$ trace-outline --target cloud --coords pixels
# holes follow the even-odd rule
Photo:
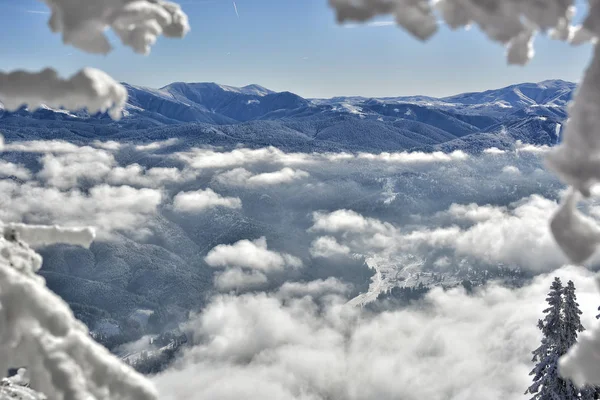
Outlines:
[[[173,167],[159,167],[147,168],[137,163],[133,163],[122,166],[118,165],[113,152],[117,151],[127,146],[113,141],[104,142],[94,141],[91,146],[79,146],[63,141],[31,141],[29,142],[14,142],[6,145],[3,151],[10,151],[28,153],[40,153],[44,155],[39,159],[42,166],[36,177],[47,184],[64,190],[76,187],[82,184],[105,183],[113,185],[129,185],[139,187],[157,188],[167,185],[194,179],[196,174],[189,170],[183,170]],[[137,146],[132,146],[135,150],[147,152],[162,148],[172,142],[164,141]]]
[[[265,164],[293,166],[300,165],[307,166],[325,163],[353,162],[361,160],[388,164],[407,165],[413,165],[437,163],[446,163],[469,160],[470,156],[462,151],[456,151],[449,153],[438,152],[428,153],[421,152],[371,153],[360,153],[356,154],[344,153],[287,153],[274,147],[266,147],[258,149],[241,148],[230,151],[220,151],[213,149],[194,148],[188,151],[177,153],[173,156],[187,163],[191,168],[200,169],[208,169],[231,168],[263,163]]]
[[[230,268],[218,274],[215,278],[214,282],[215,286],[219,291],[226,292],[233,290],[248,290],[263,287],[267,284],[268,280],[267,276],[261,272],[255,270],[248,272],[246,272],[239,268]]]
[[[6,142],[2,150],[6,152],[12,151],[13,152],[36,153],[69,153],[78,152],[81,147],[75,144],[61,140],[34,140],[32,141],[15,141],[7,144]],[[93,142],[97,144],[101,142]]]
[[[503,166],[502,172],[508,174],[520,174],[520,170],[517,167],[513,166],[505,166],[504,168]]]
[[[30,171],[26,168],[24,166],[12,163],[6,161],[0,160],[0,178],[14,177],[18,179],[27,180],[31,179],[31,175]]]
[[[215,268],[237,267],[266,272],[282,271],[285,267],[296,268],[302,266],[302,261],[298,258],[289,254],[272,251],[267,249],[267,242],[265,236],[252,241],[248,240],[242,240],[230,245],[218,245],[209,252],[205,258],[208,265]]]
[[[286,153],[274,147],[264,147],[266,148],[254,149],[241,148],[228,152],[207,149],[195,148],[185,152],[176,153],[174,156],[179,159],[188,163],[192,168],[199,169],[210,169],[229,168],[260,163],[281,164],[295,164],[312,162],[310,155],[302,153]]]
[[[325,280],[316,280],[308,282],[286,282],[277,290],[276,295],[282,299],[308,296],[313,298],[317,298],[328,295],[345,295],[349,293],[351,289],[351,286],[335,278],[331,277]]]
[[[161,187],[167,184],[181,182],[185,180],[191,179],[193,175],[174,167],[165,168],[161,167],[146,169],[138,164],[130,164],[125,167],[118,167],[112,168],[105,178],[108,183],[120,185],[125,184],[134,186],[147,187]]]
[[[346,28],[357,28],[365,26],[366,27],[385,27],[394,26],[397,24],[393,21],[374,21],[363,24],[359,24],[349,23],[342,25]]]
[[[313,231],[319,231],[332,233],[343,232],[347,232],[362,233],[366,232],[375,233],[391,233],[395,232],[394,226],[388,223],[383,222],[374,218],[365,217],[355,211],[349,210],[339,210],[329,213],[317,212],[313,213],[314,224],[310,229]]]
[[[116,162],[112,154],[105,151],[96,149],[89,147],[80,147],[77,151],[54,155],[55,154],[46,154],[41,158],[42,170],[36,175],[50,185],[62,189],[68,189],[77,186],[80,180],[90,180],[96,182],[101,181],[104,177],[110,173]]]
[[[217,182],[225,185],[236,186],[257,187],[261,186],[278,185],[288,183],[308,177],[310,174],[301,170],[296,170],[286,167],[279,171],[271,172],[267,173],[253,174],[249,171],[243,168],[237,168],[218,175],[216,178]]]
[[[329,213],[316,212],[312,215],[314,223],[308,232],[325,232],[336,235],[341,245],[348,247],[350,251],[366,255],[382,255],[391,257],[402,254],[410,254],[425,260],[435,257],[435,251],[448,250],[454,254],[456,264],[465,259],[491,265],[502,263],[537,273],[558,268],[567,261],[552,237],[547,218],[559,208],[557,202],[537,195],[533,195],[504,207],[472,204],[466,205],[453,204],[448,210],[436,214],[432,220],[445,220],[451,225],[430,227],[426,225],[411,226],[404,230],[387,222],[363,216],[351,210],[339,210]]]
[[[384,152],[379,154],[365,153],[359,153],[358,158],[391,163],[408,163],[406,164],[416,163],[447,162],[465,160],[469,157],[467,154],[458,150],[451,153],[437,152],[428,153],[420,152],[406,152],[392,153]]]
[[[335,237],[328,236],[324,236],[316,239],[312,242],[310,249],[310,253],[312,257],[320,257],[327,258],[339,256],[345,256],[350,253],[350,249],[348,246],[342,245],[338,243]]]
[[[126,186],[115,187],[106,185],[95,186],[84,192],[77,189],[62,191],[56,188],[39,187],[35,182],[20,184],[10,180],[0,180],[0,204],[9,205],[0,208],[0,220],[7,222],[26,222],[36,224],[59,224],[67,227],[84,226],[92,226],[98,228],[98,235],[104,238],[113,231],[140,232],[148,226],[149,219],[157,213],[157,209],[162,200],[162,192],[149,188],[138,189]]]
[[[491,283],[470,296],[461,289],[444,291],[440,288],[432,290],[420,306],[375,314],[343,305],[344,299],[333,296],[320,307],[309,297],[286,296],[282,298],[264,293],[216,297],[203,312],[188,323],[194,346],[184,356],[177,367],[153,378],[163,398],[183,400],[201,397],[222,400],[242,397],[250,400],[267,398],[288,399],[422,399],[443,400],[451,398],[520,400],[531,381],[529,371],[533,368],[530,352],[539,345],[540,333],[536,325],[545,307],[545,298],[554,274],[536,277],[530,285],[513,291]],[[593,325],[597,296],[593,273],[579,268],[569,267],[555,272],[565,281],[574,280],[579,301],[583,309],[583,324],[588,328]],[[315,287],[323,286],[323,282],[316,282]]]
[[[134,148],[139,151],[150,151],[157,150],[172,146],[172,145],[176,144],[181,140],[177,138],[172,138],[163,141],[153,142],[147,144],[141,145],[136,145]]]
[[[475,203],[473,203],[466,205],[456,204],[452,204],[448,210],[437,214],[440,217],[446,216],[453,220],[458,221],[481,222],[493,219],[502,218],[507,211],[505,207],[497,207],[489,205],[479,205]]]
[[[103,149],[107,150],[114,151],[121,149],[124,145],[125,144],[115,141],[102,141],[96,140],[92,142],[92,146]]]
[[[491,147],[491,148],[484,149],[484,154],[493,154],[497,155],[504,154],[507,152],[504,150],[502,150],[495,147]]]
[[[176,211],[185,212],[201,212],[210,208],[221,207],[235,209],[240,209],[242,206],[241,200],[236,197],[224,197],[214,192],[211,188],[190,192],[181,192],[176,195],[173,200],[173,206]]]
[[[42,14],[46,15],[50,14],[50,12],[46,10],[24,10],[24,12],[32,14]]]

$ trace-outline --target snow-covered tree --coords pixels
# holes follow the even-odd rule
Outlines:
[[[564,355],[571,347],[577,343],[578,333],[583,332],[585,329],[581,323],[580,316],[582,313],[576,300],[575,287],[573,282],[569,281],[564,289],[563,310],[563,332],[560,355]],[[580,398],[577,394],[581,394],[581,398],[587,399],[593,399],[596,391],[595,387],[585,387],[580,390],[570,381],[566,380],[568,399],[574,398],[575,399]]]
[[[525,393],[533,394],[532,400],[544,400],[571,399],[575,397],[568,397],[567,382],[562,379],[558,373],[558,362],[561,352],[564,347],[563,336],[564,338],[564,328],[562,311],[563,307],[563,288],[562,283],[557,276],[551,286],[550,291],[546,300],[550,306],[543,311],[545,315],[544,319],[538,321],[538,327],[542,332],[543,336],[541,344],[538,348],[533,351],[533,357],[532,361],[536,363],[535,367],[530,373],[533,377],[533,384],[527,389]]]
[[[543,336],[541,345],[533,352],[533,361],[537,363],[531,373],[534,383],[527,389],[526,393],[535,394],[531,399],[540,400],[550,399],[555,400],[564,400],[581,399],[592,400],[596,397],[597,388],[586,386],[580,390],[568,379],[561,378],[558,373],[558,363],[559,357],[565,354],[571,347],[577,343],[578,334],[585,330],[580,319],[581,311],[577,302],[574,283],[570,280],[564,288],[560,280],[557,276],[551,286],[550,291],[546,300],[550,306],[543,311],[545,315],[544,319],[538,321],[538,327],[542,332]]]

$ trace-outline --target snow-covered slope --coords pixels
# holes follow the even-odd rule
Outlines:
[[[212,83],[174,83],[159,89],[154,89],[124,84],[130,96],[122,121],[114,122],[105,115],[90,115],[85,112],[70,113],[46,107],[30,112],[25,108],[13,113],[0,110],[0,128],[8,139],[45,137],[78,140],[93,138],[107,138],[139,140],[158,140],[175,137],[198,145],[205,144],[232,147],[241,143],[250,146],[272,145],[295,151],[391,151],[411,149],[433,150],[444,147],[475,151],[486,144],[501,146],[504,141],[517,139],[530,143],[553,144],[557,142],[556,133],[566,117],[566,105],[572,95],[575,84],[554,79],[538,83],[525,83],[478,93],[468,93],[442,98],[415,96],[387,98],[340,97],[329,99],[306,99],[289,92],[276,93],[258,85],[251,85],[240,88]]]

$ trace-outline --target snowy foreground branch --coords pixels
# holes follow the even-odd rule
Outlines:
[[[556,39],[568,41],[574,44],[579,44],[591,39],[593,30],[589,23],[581,27],[569,26],[574,12],[573,0],[559,0],[538,1],[534,0],[441,0],[437,1],[421,0],[329,0],[330,5],[336,10],[338,22],[355,21],[363,22],[380,15],[393,15],[397,23],[417,38],[424,40],[435,34],[438,28],[438,19],[442,19],[450,28],[455,29],[476,24],[492,40],[506,45],[508,62],[514,64],[524,64],[533,57],[533,40],[537,32],[546,32]]]
[[[32,387],[41,392],[48,398],[59,400],[65,399],[148,400],[155,399],[157,395],[153,387],[146,379],[124,364],[91,338],[84,324],[76,320],[68,305],[46,287],[44,279],[35,273],[42,265],[42,258],[19,238],[24,238],[37,245],[47,245],[62,242],[88,247],[95,236],[91,228],[80,229],[38,226],[29,226],[21,224],[6,224],[0,239],[0,371],[6,371],[12,367],[26,366]],[[20,389],[4,385],[0,393],[0,399],[3,393],[7,396]]]
[[[62,34],[63,42],[90,53],[105,54],[113,50],[104,32],[109,28],[118,36],[123,44],[142,54],[147,54],[159,35],[170,37],[182,37],[189,31],[188,18],[176,3],[159,0],[105,0],[83,1],[61,0],[42,0],[51,10],[49,25],[52,31]],[[53,69],[46,69],[38,73],[19,71],[8,73],[0,72],[0,101],[8,110],[13,111],[24,105],[34,109],[43,104],[55,108],[65,108],[71,110],[86,108],[92,113],[108,111],[113,119],[120,119],[121,111],[127,100],[127,92],[124,87],[99,70],[86,68],[68,79],[61,79]]]
[[[106,54],[112,50],[111,46],[105,35],[105,30],[110,27],[119,38],[123,44],[132,48],[138,53],[147,54],[159,35],[163,35],[167,37],[182,37],[190,30],[187,17],[178,4],[161,0],[104,0],[84,1],[62,0],[40,0],[48,5],[51,10],[51,15],[49,23],[51,30],[62,34],[63,42],[90,53]]]
[[[536,34],[540,32],[575,45],[600,37],[600,1],[589,1],[589,11],[581,27],[570,26],[575,9],[573,0],[493,0],[329,0],[330,5],[336,10],[338,21],[365,21],[376,16],[392,14],[399,25],[421,40],[431,37],[437,30],[438,16],[452,29],[475,24],[491,39],[506,46],[508,62],[512,64],[525,64],[533,55],[533,41]],[[551,223],[551,229],[557,242],[566,255],[575,263],[583,263],[595,253],[600,243],[600,229],[595,222],[576,209],[579,200],[590,196],[591,186],[600,182],[600,48],[596,43],[593,58],[588,68],[569,108],[569,116],[562,143],[551,151],[547,157],[547,165],[566,183],[572,187]],[[579,385],[588,384],[600,385],[600,328],[582,335],[580,340],[561,361],[561,373]]]
[[[18,71],[10,73],[0,73],[0,100],[9,111],[14,111],[26,104],[32,109],[39,108],[42,104],[55,108],[64,108],[72,110],[87,108],[90,113],[103,112],[108,111],[112,118],[119,119],[121,115],[121,110],[127,102],[127,92],[125,88],[103,72],[95,69],[85,68],[69,79],[61,79],[53,69],[46,69],[38,73],[31,73],[23,71]]]

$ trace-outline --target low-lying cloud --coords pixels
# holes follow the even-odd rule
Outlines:
[[[495,399],[520,400],[525,398],[523,392],[530,385],[531,351],[537,347],[541,336],[536,324],[545,306],[545,298],[554,274],[536,277],[530,285],[514,291],[491,283],[469,297],[462,288],[444,291],[440,288],[432,290],[419,306],[377,314],[344,305],[344,299],[335,295],[319,306],[309,297],[284,298],[264,293],[216,297],[204,312],[190,322],[188,328],[193,334],[194,347],[186,352],[176,367],[154,378],[163,398],[181,400],[199,398],[230,400],[242,397],[246,399],[384,399]],[[580,268],[567,267],[554,272],[565,281],[571,279],[575,282],[579,302],[583,310],[582,323],[589,329],[593,324],[598,298],[592,273]],[[283,291],[293,292],[292,286],[288,285]]]
[[[208,189],[189,192],[181,192],[176,195],[173,200],[173,206],[176,211],[193,213],[196,212],[201,212],[207,209],[218,207],[221,207],[233,209],[238,209],[242,207],[242,203],[240,199],[236,197],[224,197],[213,191],[212,189],[208,188]]]
[[[287,167],[278,171],[253,174],[249,171],[243,168],[237,168],[221,174],[216,177],[217,182],[225,185],[236,186],[256,187],[285,184],[308,177],[310,174],[301,170],[297,170]]]
[[[298,258],[289,254],[273,251],[268,249],[266,237],[262,237],[255,240],[242,240],[230,245],[219,245],[212,249],[207,255],[205,260],[209,266],[216,268],[236,267],[268,272],[280,271],[287,267],[294,268],[302,267],[302,261]]]

